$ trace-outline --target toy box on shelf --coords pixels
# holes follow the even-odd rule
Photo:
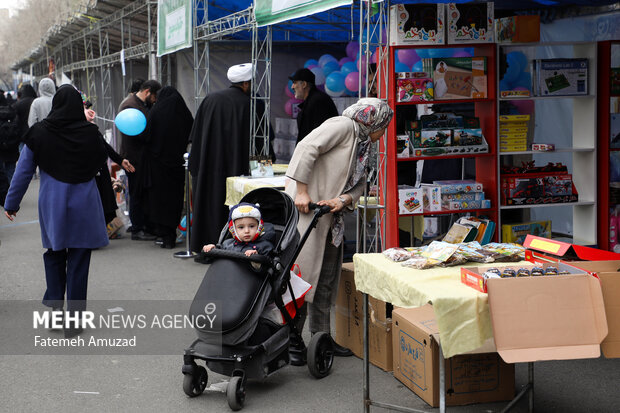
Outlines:
[[[398,185],[398,194],[399,214],[404,215],[419,214],[423,214],[424,188],[416,188],[406,185]]]
[[[496,40],[497,43],[513,43],[536,42],[540,41],[540,16],[536,15],[518,15],[516,16],[511,16],[498,19],[495,20]]]
[[[448,3],[446,7],[446,13],[448,32],[447,36],[449,44],[470,43],[494,42],[494,6],[493,2],[470,4],[469,2],[465,4],[455,3]]]
[[[571,59],[540,59],[532,61],[535,69],[536,79],[534,86],[537,94],[541,96],[557,96],[586,95],[589,93],[588,88],[588,58],[573,58]]]
[[[501,184],[501,199],[503,205],[528,205],[557,203],[578,202],[578,194],[572,180],[572,175],[568,174],[566,166],[560,163],[556,164],[549,164],[543,167],[535,167],[532,161],[521,167],[502,167]]]
[[[450,113],[441,113],[443,114],[424,115],[419,119],[406,122],[406,130],[410,137],[413,156],[442,156],[460,154],[487,153],[489,148],[480,128],[480,122],[478,118],[465,117]]]
[[[390,7],[390,20],[389,41],[392,46],[400,45],[445,44],[444,9],[444,4],[398,4]]]
[[[425,72],[397,72],[397,102],[419,102],[432,101],[434,92],[433,85],[433,81],[429,74]]]
[[[487,61],[485,57],[458,57],[426,58],[422,59],[422,66],[426,73],[432,73],[432,77],[434,88],[433,92],[435,100],[468,99],[482,99],[487,98]]]
[[[523,244],[527,235],[531,234],[547,238],[551,238],[552,232],[552,224],[550,220],[544,221],[536,221],[523,223],[509,224],[502,224],[502,242]]]

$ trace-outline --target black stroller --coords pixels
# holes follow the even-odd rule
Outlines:
[[[208,374],[205,368],[196,364],[196,359],[204,360],[208,369],[220,374],[231,376],[226,391],[228,403],[232,410],[240,410],[244,404],[246,379],[264,379],[289,363],[289,345],[293,339],[302,342],[301,333],[296,327],[296,321],[299,315],[296,302],[292,301],[296,311],[293,319],[285,308],[282,297],[287,290],[292,291],[290,280],[290,269],[309,235],[321,216],[330,211],[329,207],[311,206],[314,211],[313,221],[301,239],[297,230],[298,212],[292,200],[288,195],[273,188],[259,188],[243,197],[242,202],[259,203],[264,223],[273,223],[276,234],[276,246],[271,256],[253,255],[248,257],[244,254],[226,250],[216,249],[202,256],[211,264],[195,296],[190,309],[190,316],[197,317],[209,312],[208,303],[219,302],[226,306],[219,314],[222,323],[214,329],[196,328],[198,337],[184,353],[183,379],[183,390],[189,397],[199,396],[207,386]],[[310,373],[318,379],[329,375],[333,362],[333,343],[327,333],[314,334],[307,350],[307,362]],[[284,326],[259,317],[268,302],[274,302],[284,318]],[[220,234],[220,245],[230,234],[226,225]]]

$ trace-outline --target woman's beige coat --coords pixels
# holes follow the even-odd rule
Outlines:
[[[294,180],[288,183],[285,192],[295,200],[297,190],[295,181],[308,184],[308,193],[312,202],[331,199],[343,194],[343,190],[356,164],[358,126],[355,121],[347,117],[339,116],[329,119],[305,137],[297,146],[287,169],[286,176]],[[327,214],[320,219],[316,228],[312,232],[300,253],[297,262],[300,268],[303,279],[313,286],[306,296],[306,301],[312,302],[316,285],[319,278],[327,236],[331,226],[333,214]],[[353,203],[347,207],[349,213],[363,192],[365,180],[363,178],[360,183],[347,192],[353,199]],[[300,213],[298,228],[301,235],[306,231],[313,216],[313,211],[307,214]]]

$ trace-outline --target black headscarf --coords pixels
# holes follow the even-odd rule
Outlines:
[[[31,84],[25,84],[19,89],[20,99],[27,98],[33,98],[33,99],[37,97],[36,91],[34,89]]]
[[[166,86],[159,91],[157,95],[157,100],[153,108],[149,111],[147,125],[147,146],[150,156],[159,160],[163,165],[173,167],[183,165],[183,155],[186,151],[188,142],[188,138],[193,122],[193,117],[180,93],[174,87]]]
[[[44,171],[59,181],[72,184],[87,182],[95,176],[107,157],[103,139],[97,126],[87,121],[85,117],[83,103],[80,93],[71,85],[62,85],[52,99],[52,108],[46,119],[33,125],[24,136],[24,141],[34,154],[34,161]]]

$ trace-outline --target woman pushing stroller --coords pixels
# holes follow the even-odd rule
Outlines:
[[[343,116],[330,118],[304,138],[295,149],[286,174],[294,182],[287,184],[286,191],[293,199],[300,214],[298,228],[301,233],[307,228],[313,217],[308,208],[311,202],[329,206],[332,213],[320,218],[316,230],[311,233],[297,259],[303,279],[313,287],[306,296],[306,304],[302,307],[298,327],[301,332],[307,313],[310,319],[310,333],[330,332],[330,308],[335,298],[342,264],[344,225],[342,213],[346,210],[352,211],[355,204],[363,193],[371,144],[377,141],[384,133],[393,115],[392,109],[384,102],[375,98],[365,98],[344,110]],[[304,342],[297,343],[292,340],[290,356],[292,365],[303,365],[306,359]],[[351,351],[334,343],[334,356],[350,356]]]

